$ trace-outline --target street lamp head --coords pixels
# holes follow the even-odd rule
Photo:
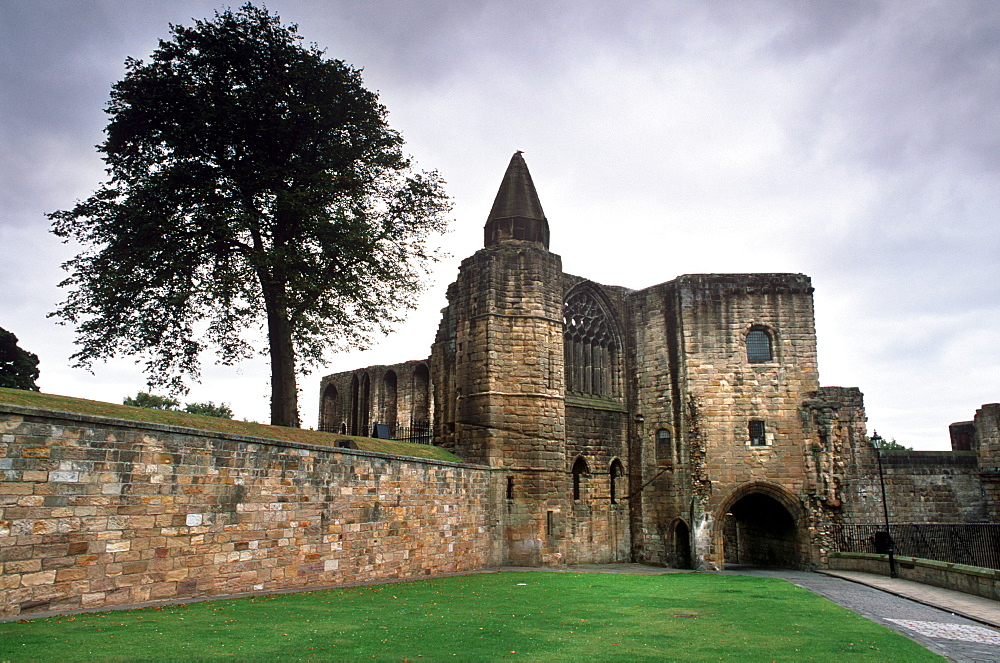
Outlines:
[[[871,443],[877,448],[879,448],[884,440],[877,432],[878,431],[874,431],[870,439]]]

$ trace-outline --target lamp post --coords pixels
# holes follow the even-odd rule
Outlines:
[[[890,569],[890,577],[896,578],[897,574],[894,556],[894,542],[891,536],[889,525],[889,518],[885,487],[884,474],[882,462],[882,450],[881,446],[884,439],[878,435],[877,431],[873,431],[871,442],[875,450],[878,466],[881,490],[887,549]]]

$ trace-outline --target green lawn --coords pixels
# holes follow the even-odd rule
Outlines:
[[[353,441],[358,449],[383,453],[455,462],[461,462],[460,458],[445,449],[429,445],[336,434],[298,428],[291,428],[191,414],[185,412],[144,408],[44,393],[5,388],[0,388],[0,402],[30,407],[176,426],[211,432],[219,432],[327,446],[336,446],[337,440],[346,439]]]
[[[916,661],[943,660],[908,639],[790,583],[770,578],[702,574],[636,575],[530,572],[505,572],[319,591],[194,603],[186,605],[78,615],[0,624],[0,660],[251,659],[514,660],[719,660]]]

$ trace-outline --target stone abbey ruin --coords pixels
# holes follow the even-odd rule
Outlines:
[[[624,561],[709,570],[735,563],[807,568],[824,567],[841,548],[844,528],[879,524],[882,511],[878,463],[881,458],[894,523],[996,523],[1000,495],[1000,404],[984,405],[971,421],[952,425],[952,452],[887,452],[880,458],[867,438],[862,393],[854,388],[819,386],[811,282],[802,274],[690,274],[638,291],[563,273],[559,256],[549,252],[549,228],[527,168],[519,152],[513,156],[486,222],[484,247],[461,263],[428,358],[330,375],[321,382],[320,428],[338,433],[432,442],[456,453],[461,463],[344,448],[333,435],[327,445],[286,441],[0,403],[0,617],[410,578],[511,565],[549,566]]]
[[[321,383],[320,426],[324,430],[362,435],[399,428],[409,436],[429,436],[467,461],[490,467],[497,563],[525,565],[635,561],[671,566],[718,569],[728,562],[803,567],[823,565],[834,525],[879,522],[882,508],[875,451],[868,440],[862,394],[857,388],[822,387],[818,379],[812,284],[803,274],[693,274],[637,291],[563,273],[559,256],[549,252],[549,226],[524,159],[514,154],[485,224],[484,248],[465,260],[453,284],[429,358],[388,366],[374,366],[327,376]],[[952,425],[953,452],[894,452],[885,459],[895,519],[904,523],[996,522],[1000,405],[987,405],[969,422]]]

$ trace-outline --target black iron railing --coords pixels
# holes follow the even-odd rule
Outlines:
[[[1000,524],[988,523],[953,524],[933,524],[893,523],[891,527],[895,556],[907,556],[970,565],[1000,570]],[[884,525],[878,524],[837,525],[833,531],[835,542],[841,552],[884,553]]]
[[[423,422],[419,422],[407,427],[401,426],[396,426],[392,432],[392,440],[404,441],[423,444],[432,444],[432,433],[430,423]]]
[[[433,444],[432,430],[430,422],[416,422],[410,426],[399,426],[374,423],[369,435],[376,438],[424,444]],[[342,425],[320,425],[319,431],[332,433],[347,434]]]

